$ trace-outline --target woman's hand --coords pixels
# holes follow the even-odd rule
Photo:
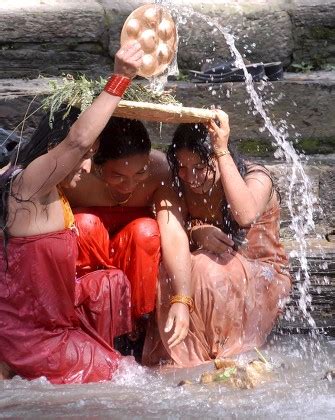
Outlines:
[[[166,333],[170,332],[174,325],[174,330],[173,335],[169,338],[168,343],[169,347],[171,348],[182,342],[186,337],[188,333],[189,327],[189,310],[188,306],[182,303],[173,303],[169,311],[168,318],[164,330],[165,334]]]
[[[222,151],[228,150],[229,133],[230,135],[229,119],[227,114],[221,110],[216,110],[216,117],[219,124],[218,124],[213,120],[210,121],[207,126],[211,139],[213,148],[215,153]]]
[[[192,240],[200,247],[207,250],[217,254],[220,254],[228,250],[231,250],[234,245],[233,240],[228,237],[222,230],[215,226],[209,225],[202,225],[198,226],[194,226],[192,229]]]
[[[142,64],[142,60],[144,53],[141,46],[140,42],[133,42],[125,45],[117,52],[115,56],[114,71],[115,74],[119,74],[127,77],[131,79],[136,76],[137,73]]]

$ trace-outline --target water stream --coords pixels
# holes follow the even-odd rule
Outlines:
[[[307,252],[307,236],[313,234],[317,236],[315,232],[314,213],[318,201],[312,190],[311,182],[305,172],[301,158],[289,140],[286,121],[278,123],[272,122],[266,111],[264,104],[256,89],[251,76],[248,72],[241,53],[237,49],[235,43],[235,36],[220,24],[215,18],[211,18],[188,7],[176,8],[170,0],[156,0],[156,2],[170,8],[171,12],[177,17],[178,24],[185,24],[193,15],[207,23],[209,27],[214,28],[226,41],[232,56],[235,61],[235,67],[242,69],[245,77],[245,87],[250,99],[250,108],[254,115],[258,114],[262,118],[264,126],[261,130],[267,130],[272,143],[276,148],[274,156],[286,162],[288,171],[287,178],[289,186],[286,201],[289,210],[291,221],[290,228],[297,245],[296,249],[290,253],[290,257],[297,257],[301,266],[295,274],[297,286],[300,294],[298,306],[295,311],[287,314],[292,320],[296,317],[303,317],[311,327],[315,327],[315,322],[311,314],[311,298],[309,291],[311,281],[308,267]],[[217,92],[211,88],[214,98]]]

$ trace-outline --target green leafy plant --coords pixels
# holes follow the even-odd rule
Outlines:
[[[224,371],[219,373],[215,375],[214,380],[215,381],[223,381],[227,380],[232,376],[236,375],[237,371],[237,368],[235,367],[229,367],[224,370]]]
[[[72,107],[76,106],[82,111],[89,107],[95,98],[103,89],[108,80],[102,78],[95,80],[88,79],[83,75],[76,79],[70,74],[63,78],[61,83],[54,81],[50,82],[52,93],[43,100],[43,108],[50,111],[50,124],[52,124],[54,114],[62,105],[66,104],[66,111],[63,117],[66,117]],[[139,83],[132,83],[123,96],[124,100],[140,102],[149,102],[157,104],[170,104],[181,105],[169,91],[157,92],[153,91],[149,87]]]

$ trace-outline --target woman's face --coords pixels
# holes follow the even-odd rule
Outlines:
[[[92,162],[92,158],[96,152],[96,151],[98,147],[98,142],[96,142],[87,152],[83,157],[79,163],[67,176],[61,183],[62,186],[66,188],[75,188],[77,184],[81,179],[82,174],[85,173],[89,173],[91,170]]]
[[[187,187],[191,189],[194,193],[201,194],[208,191],[213,185],[216,180],[215,178],[215,172],[209,167],[208,163],[202,160],[200,156],[196,153],[190,150],[186,149],[181,149],[176,152],[176,156],[178,163],[178,175],[182,183]],[[216,173],[218,173],[217,169]]]
[[[139,154],[118,159],[110,160],[101,165],[101,170],[100,175],[103,180],[108,183],[113,190],[121,194],[129,194],[133,192],[139,184],[146,180],[149,174],[148,172],[149,160],[149,154],[145,153],[146,154]]]

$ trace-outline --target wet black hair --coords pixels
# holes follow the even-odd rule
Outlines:
[[[74,107],[67,112],[66,107],[62,106],[58,111],[54,113],[52,121],[50,123],[50,112],[44,115],[29,141],[25,143],[23,147],[17,146],[12,152],[10,158],[11,167],[0,176],[0,228],[3,233],[4,243],[5,249],[9,236],[7,228],[8,214],[8,200],[10,192],[10,187],[13,176],[18,173],[20,169],[24,169],[33,161],[40,156],[47,153],[51,149],[65,139],[71,127],[77,119],[80,114],[80,110]],[[16,197],[17,201],[20,199]]]
[[[204,124],[180,124],[177,128],[173,136],[172,142],[167,149],[167,159],[172,172],[175,187],[181,192],[183,192],[183,188],[178,175],[179,165],[176,154],[182,149],[186,149],[198,155],[202,161],[207,165],[207,174],[211,171],[215,173],[214,159],[215,155],[211,144],[209,132]],[[259,166],[258,164],[256,169],[253,164],[247,164],[243,158],[238,154],[233,146],[229,143],[228,148],[238,170],[243,179],[248,174],[259,171],[264,172],[272,181],[271,177],[266,169]],[[222,208],[223,222],[223,229],[225,233],[229,235],[234,239],[240,237],[239,241],[243,240],[242,230],[237,223],[231,216],[228,204],[225,200]]]
[[[209,134],[207,128],[202,124],[191,124],[185,123],[178,126],[173,136],[172,143],[168,146],[166,154],[168,162],[172,171],[175,184],[181,189],[181,186],[178,175],[178,170],[179,166],[176,154],[180,149],[186,149],[198,155],[202,161],[206,164],[209,170],[215,172],[214,157],[214,151],[212,147]],[[238,155],[230,143],[228,148],[240,173],[243,178],[247,172],[247,166],[244,160]]]
[[[123,158],[140,154],[148,154],[151,149],[151,142],[147,131],[143,123],[137,120],[132,120],[124,118],[112,117],[111,118],[99,137],[100,141],[97,152],[94,156],[93,160],[95,164],[100,165],[110,160]]]

